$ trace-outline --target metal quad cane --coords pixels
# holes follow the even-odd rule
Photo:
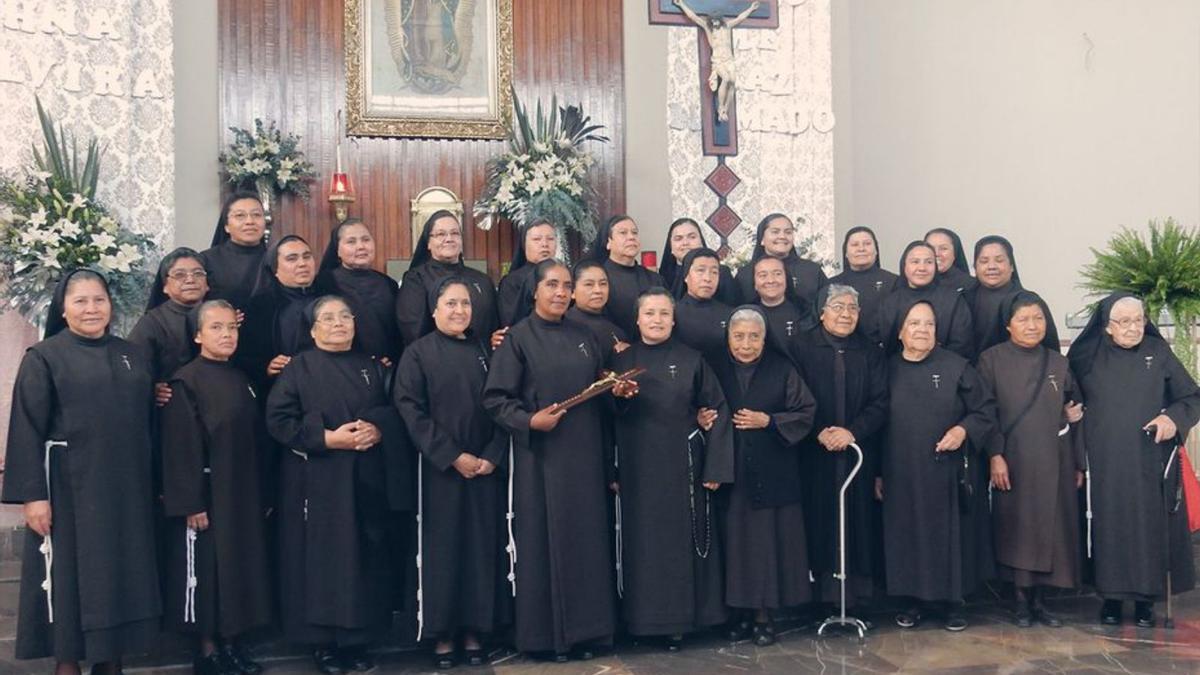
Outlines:
[[[846,492],[860,470],[864,462],[863,452],[857,444],[853,443],[848,445],[856,453],[856,460],[854,466],[840,488],[838,517],[839,529],[839,566],[834,576],[840,581],[840,614],[825,619],[818,628],[818,635],[823,636],[827,628],[833,626],[844,626],[856,629],[860,640],[865,637],[867,629],[866,625],[862,620],[847,616],[846,587],[847,574],[846,569]]]

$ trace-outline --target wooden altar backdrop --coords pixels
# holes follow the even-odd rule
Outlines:
[[[329,176],[333,169],[337,111],[345,106],[342,0],[218,0],[221,146],[229,143],[228,126],[252,127],[255,117],[275,120],[282,130],[302,135],[301,146],[320,174],[309,203],[289,196],[273,206],[275,232],[301,234],[319,251],[325,247],[334,217],[326,200]],[[601,219],[624,210],[624,107],[621,0],[514,0],[514,77],[517,93],[531,110],[540,96],[546,105],[555,93],[561,103],[579,103],[595,123],[604,124],[611,142],[590,147],[597,160],[593,168]],[[423,188],[438,184],[456,192],[469,212],[483,185],[485,161],[505,148],[504,142],[378,138],[342,139],[343,161],[354,182],[357,198],[350,215],[364,218],[376,232],[379,247],[378,266],[382,270],[387,259],[411,257],[410,200]],[[512,258],[512,231],[506,224],[481,232],[469,216],[465,245],[466,257],[487,260],[490,274],[498,278],[502,263]]]

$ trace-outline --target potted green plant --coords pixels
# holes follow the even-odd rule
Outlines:
[[[1091,250],[1096,259],[1082,269],[1083,280],[1079,285],[1095,297],[1125,290],[1143,299],[1148,317],[1157,320],[1165,310],[1172,324],[1171,341],[1173,350],[1188,370],[1195,376],[1196,366],[1195,326],[1200,315],[1200,234],[1194,229],[1182,227],[1169,217],[1161,225],[1156,221],[1149,221],[1149,240],[1141,233],[1125,228],[1110,239],[1104,251]]]

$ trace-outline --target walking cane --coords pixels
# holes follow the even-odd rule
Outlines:
[[[848,626],[856,629],[860,640],[864,639],[867,629],[866,625],[862,620],[847,616],[846,587],[846,492],[863,465],[864,457],[861,449],[856,443],[850,443],[849,447],[853,449],[857,456],[854,466],[840,488],[839,497],[839,570],[834,576],[840,581],[840,614],[828,618],[822,622],[818,629],[818,635],[823,636],[827,627],[834,626]]]
[[[1166,616],[1164,623],[1164,629],[1175,629],[1173,613],[1171,566],[1170,517],[1177,509],[1177,504],[1170,504],[1166,511],[1166,583]],[[1167,482],[1179,450],[1179,445],[1175,444],[1169,457],[1163,474],[1164,486],[1164,505],[1171,500],[1171,495],[1165,492],[1169,486]]]

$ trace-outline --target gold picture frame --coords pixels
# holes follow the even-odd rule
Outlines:
[[[479,139],[504,139],[508,136],[512,118],[513,40],[513,0],[344,0],[347,135],[422,138]]]

